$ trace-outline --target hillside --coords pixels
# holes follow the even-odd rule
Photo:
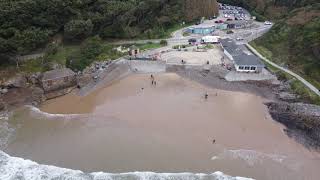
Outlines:
[[[314,4],[314,5],[296,9],[290,12],[288,16],[278,21],[272,29],[264,36],[254,41],[255,45],[259,47],[276,63],[284,65],[305,77],[320,89],[320,4]]]
[[[102,38],[132,38],[136,37],[153,38],[164,37],[166,29],[185,20],[190,21],[205,15],[212,15],[217,13],[216,0],[120,0],[71,0],[67,1],[63,0],[16,0],[14,1],[0,0],[0,64],[4,62],[5,57],[19,55],[27,54],[40,47],[44,47],[47,42],[52,41],[55,34],[63,34],[63,40],[68,42],[81,41],[86,38],[93,35],[98,35]],[[185,7],[193,6],[193,4],[198,4],[190,11],[185,11]],[[206,8],[214,4],[216,8]],[[208,9],[204,11],[198,9]]]

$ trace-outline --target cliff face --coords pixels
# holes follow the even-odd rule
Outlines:
[[[205,17],[211,16],[218,15],[218,4],[216,0],[185,0],[185,9],[184,11],[186,20],[190,21],[196,18]]]

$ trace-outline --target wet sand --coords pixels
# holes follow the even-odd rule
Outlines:
[[[286,136],[283,130],[283,126],[272,120],[263,104],[265,100],[260,97],[250,94],[211,89],[194,82],[183,79],[175,74],[156,74],[157,86],[151,86],[150,75],[142,74],[130,76],[115,83],[111,86],[99,89],[87,96],[83,97],[78,96],[74,93],[49,101],[41,107],[42,111],[54,114],[66,114],[65,116],[59,115],[50,115],[24,109],[16,112],[9,123],[17,129],[14,137],[10,141],[5,151],[11,155],[30,159],[40,163],[87,171],[124,172],[139,171],[170,172],[201,172],[205,173],[214,172],[219,170],[231,175],[250,177],[258,179],[318,179],[320,174],[317,170],[320,165],[320,158],[318,153],[310,151]],[[210,97],[205,101],[204,96],[206,91]],[[80,115],[66,115],[68,114],[82,114]]]

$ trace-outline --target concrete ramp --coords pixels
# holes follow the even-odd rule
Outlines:
[[[84,96],[88,94],[94,90],[98,88],[104,87],[109,85],[116,81],[121,79],[125,77],[131,73],[132,72],[128,63],[126,60],[117,60],[119,61],[115,61],[109,65],[106,69],[102,71],[95,75],[99,78],[95,79],[97,80],[93,80],[84,87],[80,89],[79,94],[79,95]]]

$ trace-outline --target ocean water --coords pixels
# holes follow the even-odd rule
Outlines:
[[[0,179],[3,180],[253,180],[250,178],[238,177],[234,177],[230,176],[218,171],[211,174],[207,174],[181,173],[166,173],[144,172],[139,172],[117,173],[119,174],[101,172],[85,173],[79,170],[74,170],[52,166],[46,165],[41,165],[35,162],[16,157],[12,157],[0,150]]]

